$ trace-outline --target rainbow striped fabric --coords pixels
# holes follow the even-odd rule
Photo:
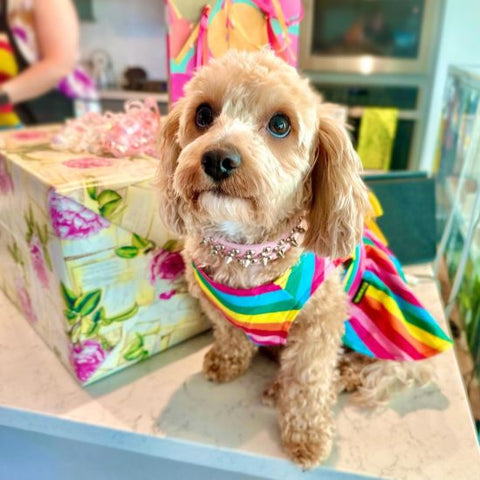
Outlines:
[[[204,293],[213,305],[218,308],[229,322],[242,329],[253,342],[259,345],[282,345],[286,343],[289,329],[299,312],[314,292],[323,282],[330,272],[334,270],[336,265],[327,259],[316,256],[312,253],[305,253],[297,264],[272,283],[249,289],[235,289],[215,282],[193,264],[195,277]]]
[[[350,298],[350,316],[346,319],[343,343],[348,347],[365,355],[382,359],[407,361],[424,359],[448,349],[452,343],[433,318],[419,302],[407,284],[397,258],[367,229],[363,239],[349,259],[331,261],[308,252],[304,253],[297,264],[272,283],[249,289],[236,289],[215,282],[193,263],[195,278],[207,298],[223,315],[231,323],[244,331],[249,339],[261,346],[283,345],[287,342],[289,329],[303,306],[327,277],[338,265],[343,264],[344,273],[343,278],[344,287]]]
[[[365,230],[363,240],[357,247],[351,259],[344,263],[344,287],[350,298],[350,316],[345,323],[344,344],[354,350],[369,356],[383,359],[408,361],[424,359],[446,350],[452,345],[452,340],[444,333],[435,320],[420,303],[407,283],[400,264],[391,251],[369,230]]]

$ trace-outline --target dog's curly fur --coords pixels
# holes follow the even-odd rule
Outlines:
[[[203,368],[206,378],[218,382],[230,382],[246,371],[257,349],[242,332],[229,324],[204,296],[194,278],[191,263],[193,259],[215,281],[236,288],[248,288],[271,282],[296,263],[304,249],[332,258],[348,255],[361,238],[364,217],[368,208],[367,191],[360,177],[361,165],[345,129],[304,79],[271,52],[263,51],[256,53],[231,52],[200,70],[186,87],[185,96],[177,103],[164,122],[160,139],[161,159],[158,178],[162,214],[167,227],[185,240],[184,255],[187,267],[187,278],[191,294],[199,299],[204,310],[213,323],[215,343],[205,357]],[[303,308],[290,330],[287,346],[281,350],[278,376],[264,394],[264,402],[277,405],[283,446],[291,459],[305,468],[311,468],[329,455],[335,427],[331,411],[339,389],[352,390],[360,385],[360,368],[355,367],[354,359],[345,357],[337,368],[348,303],[338,275],[334,272],[321,286]],[[209,248],[200,244],[203,236],[217,236],[239,243],[253,244],[275,239],[294,226],[301,216],[305,217],[308,227],[301,247],[291,249],[284,258],[271,263],[267,267],[256,265],[245,268],[235,263],[227,264],[210,255]],[[202,153],[213,147],[232,149],[241,156],[242,163],[232,176],[219,183],[213,182],[201,168]],[[269,119],[278,112],[286,113],[292,124],[291,134],[282,139],[272,137],[266,129]],[[197,106],[206,103],[211,105],[216,119],[208,129],[199,129],[194,122]]]

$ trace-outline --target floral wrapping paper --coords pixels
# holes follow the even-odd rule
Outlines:
[[[86,385],[163,350],[208,328],[208,324],[194,299],[189,296],[183,274],[184,266],[177,241],[169,236],[159,219],[153,182],[157,160],[147,156],[132,158],[111,158],[55,151],[50,148],[50,139],[56,128],[28,129],[3,133],[0,137],[0,287],[17,307],[36,331],[82,384]]]

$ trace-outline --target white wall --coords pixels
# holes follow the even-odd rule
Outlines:
[[[480,65],[480,0],[446,0],[436,69],[433,81],[432,96],[426,132],[420,164],[420,170],[431,170],[435,153],[441,113],[444,89],[449,65]]]
[[[81,22],[81,52],[82,60],[88,57],[93,50],[101,48],[107,51],[111,56],[116,77],[119,78],[126,67],[139,66],[146,69],[151,79],[167,79],[166,34],[164,0],[93,0],[95,22]]]

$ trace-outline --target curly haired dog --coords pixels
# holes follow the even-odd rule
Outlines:
[[[192,261],[214,281],[232,288],[247,289],[273,281],[298,262],[302,253],[307,249],[322,257],[337,258],[349,254],[361,238],[364,218],[368,208],[367,190],[360,177],[361,165],[345,129],[304,79],[271,52],[264,51],[256,53],[232,52],[202,68],[186,87],[185,96],[175,106],[164,122],[160,142],[162,157],[159,170],[159,189],[164,220],[170,229],[185,241],[184,255],[190,292],[198,299],[213,324],[215,342],[205,357],[203,369],[207,379],[227,383],[245,372],[258,348],[243,332],[232,325],[206,297],[196,280]],[[347,299],[336,270],[322,284],[304,306],[288,333],[288,343],[281,349],[278,376],[265,392],[263,401],[277,405],[284,449],[293,461],[306,468],[316,465],[330,454],[335,423],[331,411],[337,395],[339,370],[343,388],[353,390],[362,383],[360,371],[373,360],[346,357],[338,364],[347,309]],[[256,257],[250,261],[229,259],[207,239],[216,238],[238,245],[258,245],[280,238],[290,230],[298,233],[298,241],[293,241],[279,255],[271,255],[264,263]]]

